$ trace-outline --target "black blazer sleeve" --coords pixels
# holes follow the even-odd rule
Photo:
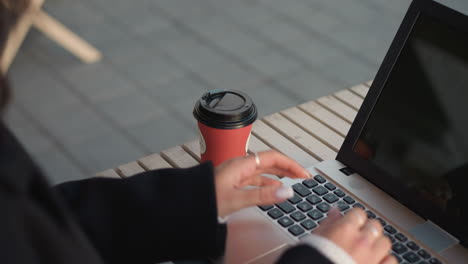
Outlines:
[[[179,259],[217,257],[223,253],[226,235],[226,226],[218,224],[216,199],[214,183],[214,173],[211,163],[206,163],[195,167],[186,169],[164,169],[142,173],[125,179],[95,178],[65,183],[55,187],[56,191],[62,196],[91,242],[100,253],[106,263],[154,263],[162,261]]]
[[[298,245],[287,250],[280,258],[276,264],[334,264],[328,258],[324,256],[316,249],[310,246],[306,245]]]

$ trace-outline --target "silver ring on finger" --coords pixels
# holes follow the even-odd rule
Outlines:
[[[255,161],[257,168],[260,166],[261,162],[260,163],[260,158],[257,152],[254,152]]]

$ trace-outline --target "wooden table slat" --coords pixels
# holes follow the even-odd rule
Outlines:
[[[325,160],[331,160],[335,159],[336,155],[336,151],[332,149],[324,144],[319,140],[302,129],[278,113],[277,113],[264,117],[264,122],[275,128],[285,137],[299,146],[305,151],[311,155],[315,158],[320,161]]]
[[[340,135],[331,129],[312,117],[296,107],[292,107],[281,112],[281,113],[295,124],[322,141],[336,152],[340,149],[342,144],[344,140],[343,136]]]
[[[106,170],[95,174],[96,177],[100,177],[113,178],[119,178],[120,180],[121,176],[113,169],[108,169]]]
[[[357,112],[356,110],[350,107],[332,96],[325,96],[318,99],[317,102],[343,119],[348,122],[351,123],[353,122]]]
[[[324,108],[318,104],[314,101],[312,101],[299,105],[298,108],[325,124],[331,129],[335,131],[343,137],[345,137],[350,128],[350,124],[330,111]]]
[[[200,141],[198,140],[192,140],[194,141],[187,142],[183,144],[183,148],[190,154],[191,154],[199,163],[201,159],[200,152]]]
[[[272,147],[293,159],[305,167],[309,167],[319,162],[309,154],[293,143],[269,126],[262,121],[258,119],[254,124],[252,132],[254,135],[266,142]]]
[[[139,163],[141,164],[144,169],[148,170],[152,170],[164,168],[171,168],[172,166],[158,154],[153,154],[139,159]]]
[[[161,154],[165,159],[169,161],[169,163],[175,167],[180,168],[185,168],[194,166],[200,163],[195,159],[180,146],[177,146],[163,151],[162,150]]]
[[[369,87],[363,84],[359,84],[361,85],[357,85],[350,88],[350,90],[359,96],[363,98],[366,96],[369,90]]]
[[[129,177],[134,175],[146,171],[135,161],[122,165],[118,166],[117,171],[121,173],[119,174],[124,177]]]
[[[341,90],[343,91],[336,92],[334,95],[340,100],[349,106],[353,108],[357,111],[358,111],[361,106],[363,102],[363,99],[359,96],[356,95],[349,90]]]
[[[271,150],[271,147],[266,144],[259,139],[259,138],[252,134],[250,137],[248,150],[249,150],[250,153],[266,151]]]

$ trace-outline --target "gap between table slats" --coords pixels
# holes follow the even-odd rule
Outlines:
[[[272,148],[277,150],[295,160],[304,167],[308,167],[314,165],[319,161],[313,157],[302,149],[269,126],[261,120],[257,120],[253,126],[252,133],[257,137],[264,143]]]
[[[352,92],[349,90],[341,90],[341,91],[334,93],[333,96],[345,104],[357,111],[359,110],[362,104],[363,100],[360,96],[356,95]]]
[[[180,146],[177,146],[172,148],[165,150],[161,152],[161,156],[165,158],[171,165],[177,168],[185,168],[194,166],[200,163]]]
[[[369,87],[363,84],[359,84],[361,85],[357,85],[350,88],[350,92],[351,91],[362,98],[365,98],[369,90]]]
[[[356,115],[357,111],[337,99],[331,95],[327,96],[325,96],[318,99],[316,101],[318,104],[327,109],[346,121],[350,124],[352,123]]]
[[[305,131],[315,137],[323,143],[331,148],[336,152],[339,150],[344,140],[342,136],[325,125],[310,115],[295,107],[290,108],[280,112],[282,115],[295,124],[300,127]]]
[[[336,156],[336,151],[324,144],[318,139],[290,121],[279,113],[274,114],[270,115],[263,118],[263,121],[282,135],[292,142],[299,146],[299,147],[319,161],[334,159]]]
[[[328,127],[332,130],[338,133],[340,136],[345,137],[351,125],[345,121],[341,118],[330,111],[324,108],[318,104],[314,101],[310,101],[305,103],[298,106],[298,108]]]

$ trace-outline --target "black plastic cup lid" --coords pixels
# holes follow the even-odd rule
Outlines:
[[[235,129],[247,126],[253,123],[257,117],[257,110],[251,98],[246,94],[240,91],[234,90],[218,90],[210,90],[200,98],[195,105],[193,112],[196,119],[207,126],[222,129]]]

